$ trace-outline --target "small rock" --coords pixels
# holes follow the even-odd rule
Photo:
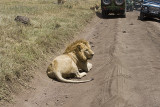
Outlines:
[[[92,48],[96,46],[92,45],[91,48],[92,46]]]
[[[95,4],[95,5],[90,7],[90,9],[95,11],[99,9],[100,5],[99,7],[99,4]]]
[[[128,24],[131,25],[135,25],[132,23]]]
[[[126,33],[126,31],[123,31],[123,33]]]
[[[17,16],[15,19],[15,21],[20,22],[27,25],[30,25],[30,19],[28,17],[22,16]]]
[[[24,101],[29,101],[27,99]]]
[[[58,4],[64,4],[66,1],[67,0],[57,0]]]
[[[68,98],[67,94],[65,97],[66,98]]]
[[[61,25],[57,23],[55,26],[55,28],[60,28],[61,26]]]
[[[93,42],[88,42],[91,44],[93,44]]]

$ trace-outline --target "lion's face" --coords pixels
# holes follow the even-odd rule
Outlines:
[[[87,60],[92,58],[94,54],[94,53],[91,49],[91,48],[82,43],[78,45],[77,46],[76,54],[79,59],[81,59],[81,61],[87,61]]]

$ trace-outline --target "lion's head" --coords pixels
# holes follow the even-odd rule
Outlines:
[[[82,39],[80,40],[78,40],[74,42],[68,46],[67,47],[64,53],[65,54],[72,52],[77,48],[76,46],[81,43],[84,44],[89,48],[91,48],[91,47],[87,41]]]
[[[74,42],[67,47],[64,53],[64,54],[68,54],[68,53],[72,52],[76,55],[78,59],[84,62],[84,61],[88,61],[87,60],[92,58],[94,54],[94,53],[91,49],[91,47],[87,41],[85,40],[78,40]]]
[[[92,58],[94,54],[94,52],[90,49],[92,48],[90,48],[84,44],[82,43],[81,43],[77,45],[75,51],[74,52],[78,59],[82,61],[82,62],[87,61],[87,60]]]

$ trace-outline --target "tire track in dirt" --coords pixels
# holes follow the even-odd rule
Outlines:
[[[126,30],[126,33],[119,32],[118,41],[116,56],[120,59],[120,60],[123,66],[124,64],[126,69],[127,68],[129,75],[131,75],[131,82],[129,79],[126,83],[127,89],[125,86],[125,94],[123,94],[124,99],[128,99],[126,107],[158,107],[159,105],[159,100],[160,96],[158,93],[160,92],[159,90],[159,86],[156,84],[160,83],[159,78],[158,80],[159,71],[158,73],[159,70],[154,69],[154,67],[158,67],[160,64],[159,59],[160,61],[160,57],[159,51],[160,53],[159,42],[160,38],[158,37],[159,33],[159,27],[155,26],[154,21],[152,22],[135,20],[135,17],[138,17],[138,12],[132,12],[134,13],[130,13],[129,17],[125,22],[125,24],[123,20],[121,23],[124,23],[123,27],[119,28],[119,31],[120,31]],[[152,91],[152,90],[156,90],[157,91]]]
[[[100,71],[107,70],[107,71],[104,75],[101,88],[99,92],[93,101],[91,106],[94,107],[107,107],[105,106],[112,107],[124,107],[124,105],[128,102],[120,95],[125,93],[124,92],[123,87],[126,79],[130,79],[131,77],[127,74],[127,70],[123,67],[120,60],[116,57],[115,52],[116,47],[118,40],[117,42],[118,31],[118,27],[120,27],[119,22],[120,20],[124,20],[122,19],[117,19],[116,23],[117,24],[113,26],[116,27],[112,32],[117,32],[113,34],[115,35],[111,35],[114,37],[113,41],[114,42],[110,44],[109,49],[105,49],[108,50],[108,58],[111,59],[104,62],[107,63],[100,67],[102,68],[97,71]],[[107,54],[106,52],[105,54]]]

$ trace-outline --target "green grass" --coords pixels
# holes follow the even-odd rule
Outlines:
[[[0,3],[0,102],[6,101],[10,102],[11,100],[12,93],[17,93],[20,87],[26,87],[28,86],[23,84],[30,81],[33,76],[33,71],[41,67],[39,63],[40,62],[44,63],[59,50],[76,35],[76,33],[82,29],[94,15],[94,12],[89,8],[98,2],[95,0],[75,0],[77,1],[71,0],[67,1],[65,4],[61,5],[55,4],[58,2],[54,0],[24,0],[26,1],[20,0],[1,0]],[[15,22],[14,19],[17,15],[23,16],[27,16],[31,21],[31,25],[24,25],[20,23]]]

